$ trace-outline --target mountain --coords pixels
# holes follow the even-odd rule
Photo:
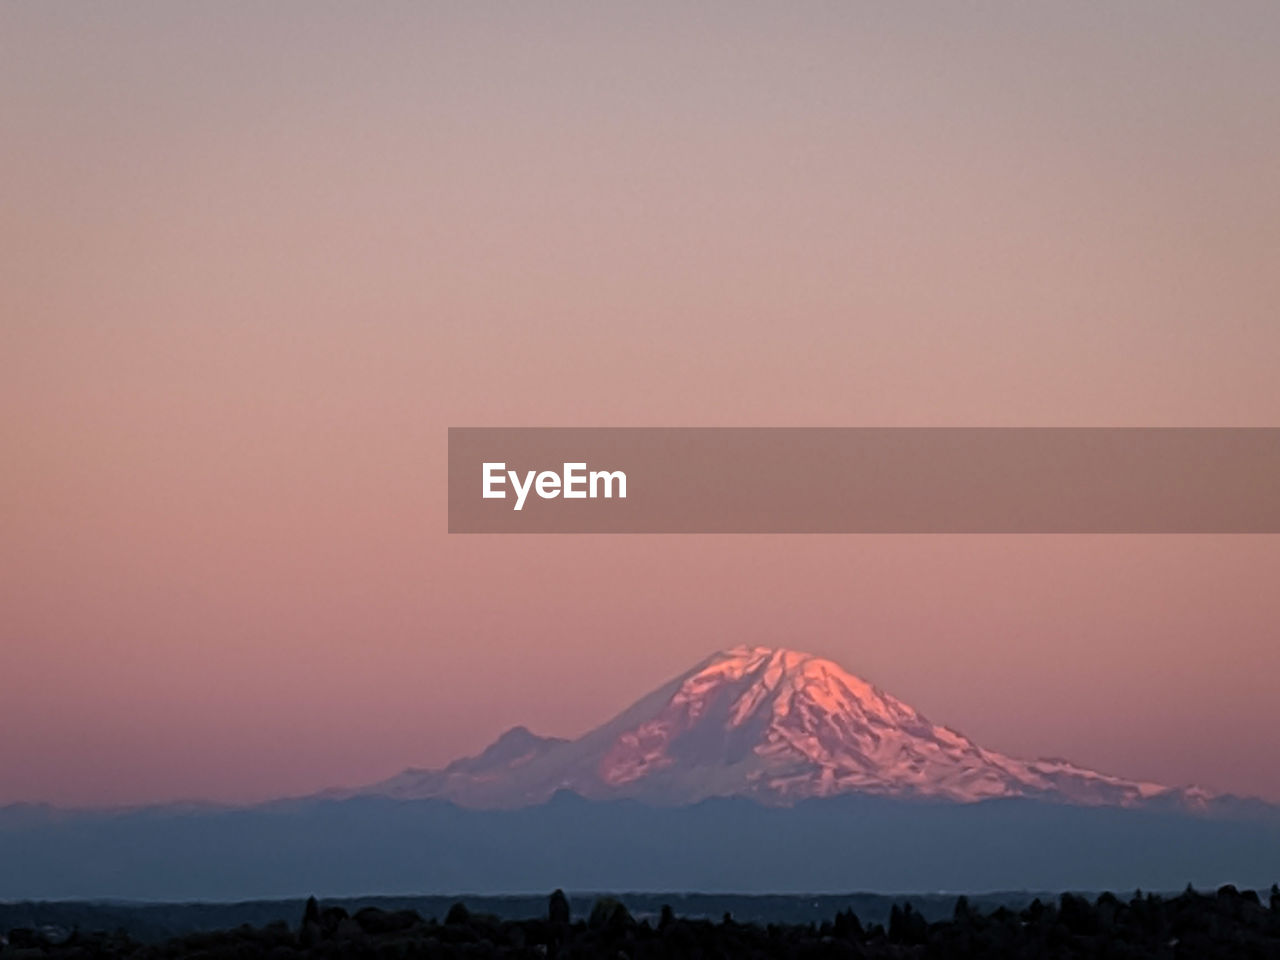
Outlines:
[[[478,756],[459,760],[440,770],[411,770],[353,793],[408,799],[439,798],[470,807],[512,808],[542,803],[562,789],[596,800],[628,798],[663,805],[681,805],[714,797],[743,796],[770,805],[791,805],[805,799],[848,794],[924,798],[970,803],[997,798],[1032,798],[1090,806],[1206,808],[1213,799],[1203,791],[1124,779],[1081,768],[1063,760],[1020,760],[984,748],[950,728],[933,723],[915,709],[826,659],[793,650],[741,645],[715,654],[645,697],[603,725],[574,740],[537,737],[522,726],[507,732]]]
[[[984,749],[825,659],[789,650],[742,646],[715,654],[577,740],[545,738],[517,726],[481,753],[436,770],[411,770],[371,787],[236,808],[185,805],[126,810],[67,811],[33,805],[0,809],[0,898],[235,899],[371,893],[532,892],[552,889],[780,892],[1041,889],[1181,889],[1185,884],[1269,886],[1280,861],[1280,808],[1107,776],[1060,761],[1023,761]]]

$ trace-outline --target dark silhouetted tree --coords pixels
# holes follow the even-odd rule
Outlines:
[[[837,912],[832,930],[836,936],[847,940],[862,940],[864,933],[863,926],[854,911],[851,908],[845,911]]]
[[[634,921],[625,906],[617,899],[610,897],[603,897],[596,901],[591,912],[588,923],[593,928],[618,932],[632,925]]]
[[[568,925],[571,921],[571,912],[569,902],[562,889],[556,889],[550,896],[548,906],[548,918],[551,924]]]
[[[929,926],[927,920],[907,903],[900,908],[895,904],[891,909],[889,930],[888,935],[890,942],[905,944],[921,944],[927,942]]]
[[[299,935],[299,942],[304,949],[309,949],[322,937],[321,922],[321,914],[316,898],[312,895],[306,902]]]

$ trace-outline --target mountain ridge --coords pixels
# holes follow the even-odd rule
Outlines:
[[[972,804],[855,794],[807,799],[792,807],[763,805],[745,797],[716,797],[684,806],[660,806],[633,800],[595,801],[563,792],[543,804],[515,809],[467,809],[439,799],[405,800],[373,795],[172,815],[162,808],[62,818],[49,823],[0,828],[0,899],[239,900],[313,894],[324,897],[380,893],[524,893],[558,887],[582,890],[813,893],[865,890],[882,891],[1034,889],[1182,889],[1187,883],[1212,888],[1228,882],[1261,889],[1273,883],[1280,850],[1280,809],[1261,819],[1230,819],[1162,809],[1072,805],[1006,797]]]

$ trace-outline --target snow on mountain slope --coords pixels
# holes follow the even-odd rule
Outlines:
[[[458,759],[441,770],[410,769],[369,789],[355,793],[374,793],[406,799],[429,797],[444,797],[464,805],[492,805],[485,802],[495,788],[501,792],[520,768],[545,756],[554,749],[569,742],[563,739],[539,737],[521,725],[509,730],[477,756]],[[499,805],[506,806],[522,805],[519,800],[536,801],[546,798],[536,796],[527,798],[515,797]]]
[[[643,699],[606,724],[573,741],[537,737],[522,727],[514,728],[477,757],[460,760],[439,771],[411,770],[362,792],[408,797],[439,797],[470,806],[512,807],[542,802],[563,788],[594,798],[631,797],[661,804],[690,803],[713,796],[745,795],[774,805],[850,792],[971,802],[998,797],[1038,797],[1076,804],[1136,806],[1159,801],[1192,808],[1206,801],[1206,795],[1097,773],[1060,760],[1023,761],[987,750],[955,731],[932,723],[908,705],[827,660],[793,650],[743,646],[719,652]]]

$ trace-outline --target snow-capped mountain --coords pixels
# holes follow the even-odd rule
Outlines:
[[[635,798],[661,804],[685,804],[716,796],[750,796],[768,804],[786,805],[807,798],[856,793],[973,802],[996,797],[1032,797],[1084,805],[1140,806],[1158,802],[1197,809],[1210,799],[1202,792],[1128,780],[1091,771],[1060,760],[1019,760],[981,747],[958,732],[931,722],[910,706],[825,659],[792,650],[742,646],[719,652],[645,697],[612,720],[574,741],[539,737],[520,726],[509,731],[478,756],[461,759],[440,770],[411,770],[358,792],[406,798],[440,797],[466,806],[513,807],[541,803],[563,789],[591,798]]]

